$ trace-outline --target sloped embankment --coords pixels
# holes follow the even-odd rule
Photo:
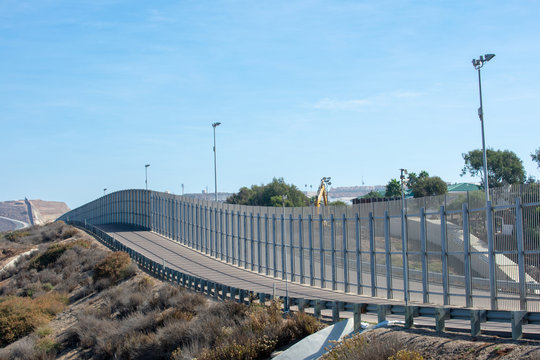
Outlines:
[[[0,313],[11,321],[0,322],[0,340],[6,347],[0,350],[0,358],[40,359],[45,358],[69,358],[184,359],[196,357],[202,359],[266,358],[275,348],[318,330],[321,325],[313,318],[302,313],[284,317],[277,303],[266,307],[254,304],[249,306],[232,302],[215,302],[177,286],[156,280],[138,270],[125,253],[120,252],[112,253],[85,233],[61,223],[57,223],[42,227],[34,227],[28,232],[4,234],[0,240],[0,246],[37,245],[39,249],[36,253],[21,260],[14,269],[0,276]]]

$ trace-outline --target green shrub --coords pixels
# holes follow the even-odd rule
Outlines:
[[[73,248],[75,246],[80,246],[84,248],[89,248],[91,243],[87,240],[78,240],[64,243],[54,244],[48,247],[44,253],[37,255],[31,260],[29,267],[35,269],[39,271],[56,262],[66,250]]]
[[[101,279],[108,279],[114,283],[121,280],[126,278],[132,275],[130,271],[131,260],[128,254],[125,252],[119,251],[121,252],[114,252],[109,254],[100,262],[94,267],[93,280],[97,281]]]

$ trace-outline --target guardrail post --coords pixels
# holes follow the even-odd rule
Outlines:
[[[386,320],[386,316],[388,312],[390,305],[380,304],[378,306],[377,304],[378,314],[378,323],[380,323]]]
[[[320,319],[321,317],[321,301],[320,299],[316,299],[315,301],[314,299],[314,316],[316,319]]]
[[[470,250],[470,241],[469,218],[468,204],[463,202],[462,208],[463,225],[464,253],[464,263],[465,291],[466,307],[471,307],[472,305],[471,277]]]
[[[412,328],[414,325],[414,316],[418,316],[418,312],[419,310],[417,306],[410,306],[408,305],[404,307],[405,317],[405,323],[404,327],[407,329]]]
[[[305,306],[306,308],[306,303],[305,299],[301,298],[299,299],[298,300],[298,311],[300,312],[304,312]]]
[[[228,286],[227,286],[223,284],[221,284],[221,298],[222,300],[226,300],[227,298]]]
[[[239,303],[244,304],[245,304],[245,291],[244,289],[240,289],[239,299]]]
[[[485,311],[481,310],[472,310],[470,311],[471,315],[471,336],[475,337],[481,334],[481,322],[485,321]]]
[[[354,304],[353,305],[353,328],[355,332],[361,329],[361,319],[362,309],[363,305],[361,304],[356,303]]]
[[[515,213],[516,235],[518,258],[519,287],[520,303],[520,310],[527,310],[526,283],[526,277],[524,261],[524,253],[523,224],[522,209],[519,196],[515,198]]]
[[[518,340],[522,338],[523,333],[522,329],[523,321],[527,313],[526,311],[511,311],[511,315],[512,335],[512,339],[514,340]]]
[[[216,299],[217,300],[219,295],[218,294],[218,284],[215,282],[212,283],[213,287],[213,293],[214,291],[213,295],[214,299]]]
[[[333,301],[332,304],[332,321],[333,323],[337,323],[339,320],[340,319],[339,314],[339,310],[338,303],[337,301]]]
[[[436,319],[435,317],[436,323],[436,331],[439,332],[444,332],[445,330],[445,320],[450,319],[450,308],[438,307],[436,309],[435,307],[436,315]]]

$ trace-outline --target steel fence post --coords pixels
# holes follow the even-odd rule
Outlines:
[[[350,286],[348,274],[348,257],[347,252],[348,248],[347,243],[348,240],[347,235],[347,220],[346,215],[344,212],[342,215],[342,238],[343,258],[343,262],[344,284],[344,289],[345,293],[350,292]]]
[[[304,253],[303,244],[303,221],[302,216],[300,213],[298,216],[298,223],[299,235],[298,239],[299,249],[299,267],[300,279],[300,283],[303,284],[305,283],[304,266],[304,256],[303,251]]]
[[[446,218],[445,205],[440,206],[440,218],[441,226],[440,224],[441,236],[441,250],[442,272],[443,298],[443,304],[448,306],[450,301],[449,292],[449,288],[448,265],[448,251],[446,227]]]
[[[469,217],[468,204],[463,202],[462,208],[463,226],[464,248],[464,267],[465,285],[465,289],[466,307],[471,307],[472,305],[471,277],[470,250],[470,240]]]
[[[290,248],[290,264],[291,282],[295,281],[295,272],[294,260],[295,262],[294,255],[294,222],[293,215],[292,212],[289,216],[289,228],[290,236],[289,240]]]
[[[314,287],[314,267],[313,248],[313,230],[312,226],[313,226],[312,218],[311,214],[308,214],[308,225],[309,257],[309,284]]]
[[[387,296],[388,300],[393,298],[392,275],[391,248],[390,239],[390,223],[389,219],[388,210],[385,210],[384,215],[384,231],[385,235],[386,269]]]
[[[331,242],[331,272],[332,286],[332,290],[337,290],[336,273],[336,263],[335,259],[336,255],[335,242],[335,230],[334,215],[332,212],[330,215],[330,220]]]
[[[520,310],[527,310],[526,275],[525,271],[524,258],[524,249],[523,226],[523,222],[521,202],[519,197],[515,197],[515,212],[516,236],[518,256],[519,287],[520,303]]]
[[[422,287],[423,303],[429,303],[428,275],[427,258],[426,233],[426,220],[425,209],[423,206],[420,210],[420,226],[421,248],[422,275]]]
[[[371,287],[371,296],[376,297],[376,288],[377,284],[376,283],[377,277],[375,251],[374,228],[374,219],[373,212],[369,212],[369,231],[370,253]]]
[[[319,214],[319,234],[320,250],[319,248],[320,254],[320,268],[321,284],[321,288],[325,288],[325,261],[324,240],[324,223],[323,218],[321,214]]]
[[[491,309],[494,310],[498,309],[498,304],[496,282],[496,271],[494,242],[493,225],[493,214],[492,205],[491,201],[487,201],[486,204],[487,225],[488,247],[489,254],[488,255],[489,262],[490,288]]]
[[[409,294],[408,261],[408,250],[407,227],[407,220],[405,211],[405,206],[403,206],[401,210],[401,226],[402,246],[402,250],[403,280],[403,284],[404,298],[405,304],[407,307],[409,300]]]
[[[360,236],[361,238],[360,220],[358,212],[356,212],[355,220],[356,252],[356,261],[357,283],[357,294],[362,294],[363,292],[362,281],[361,251]]]
[[[268,215],[266,212],[264,215],[264,224],[265,252],[265,274],[270,276],[270,272],[271,268],[269,264],[269,242],[268,221]]]

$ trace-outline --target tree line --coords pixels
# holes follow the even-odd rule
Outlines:
[[[227,198],[226,203],[259,206],[275,206],[297,207],[308,206],[314,201],[294,185],[285,183],[284,178],[274,178],[268,185],[253,185],[249,188],[243,187],[236,193]],[[527,177],[522,160],[513,152],[509,150],[500,150],[486,149],[488,172],[489,187],[499,187],[510,184],[534,183],[538,181],[532,176]],[[423,170],[418,173],[410,172],[404,182],[404,187],[414,198],[447,194],[448,189],[446,182],[438,176],[430,176],[427,171]],[[474,177],[479,177],[483,188],[484,181],[483,160],[483,152],[479,148],[462,154],[464,165],[460,176],[468,174]],[[395,197],[400,197],[402,184],[398,179],[391,179],[386,186],[384,194],[374,191],[364,195],[364,198]],[[540,167],[540,147],[530,155],[532,160]],[[346,205],[339,201],[331,203],[331,205]]]

